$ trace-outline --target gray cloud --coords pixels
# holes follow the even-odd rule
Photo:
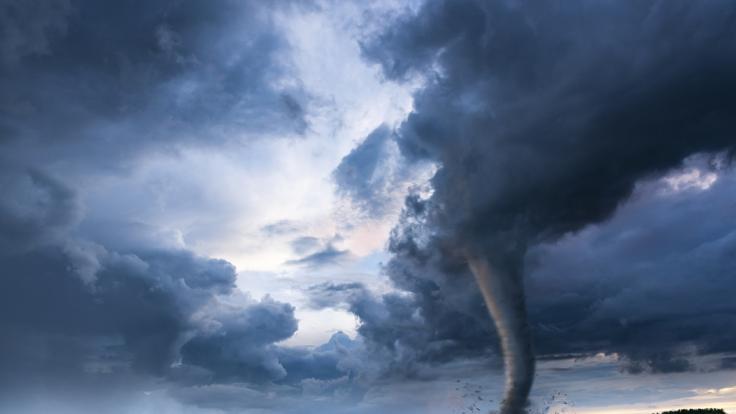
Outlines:
[[[112,6],[80,0],[66,3],[6,2],[0,11],[0,19],[9,35],[2,45],[3,60],[0,105],[3,109],[0,124],[1,142],[18,156],[40,164],[74,159],[73,166],[117,167],[143,150],[170,150],[193,144],[208,145],[225,142],[233,135],[253,134],[298,133],[306,128],[304,108],[307,99],[281,55],[289,46],[274,29],[273,10],[259,3],[227,1],[203,4],[198,2],[165,0],[138,4],[118,3]]]
[[[337,234],[330,238],[322,239],[310,236],[300,236],[290,242],[293,252],[302,256],[296,259],[286,261],[285,264],[295,266],[300,266],[313,269],[338,264],[352,256],[348,250],[341,250],[334,245],[342,240],[342,236]]]
[[[279,361],[273,343],[289,338],[297,331],[297,321],[294,317],[294,309],[291,305],[277,302],[267,297],[260,302],[247,306],[237,305],[211,313],[206,320],[206,326],[214,326],[211,330],[207,329],[190,340],[181,348],[182,362],[201,366],[213,372],[215,381],[223,381],[260,382],[277,380],[286,376],[286,371]]]
[[[628,370],[666,372],[695,368],[686,359],[697,354],[733,351],[736,344],[731,321],[736,310],[727,293],[734,289],[733,273],[736,268],[732,255],[736,225],[730,212],[733,206],[734,172],[722,171],[718,180],[707,191],[695,188],[672,194],[662,193],[664,185],[646,187],[608,222],[557,242],[540,246],[530,252],[528,260],[530,270],[528,279],[531,313],[536,323],[537,346],[549,352],[618,352],[628,356]]]
[[[60,373],[71,378],[85,375],[85,365],[100,357],[103,370],[129,369],[156,375],[163,374],[176,357],[176,342],[186,330],[192,328],[189,317],[216,293],[226,293],[232,290],[235,276],[231,265],[221,261],[209,261],[195,257],[187,252],[150,252],[124,255],[106,251],[100,246],[97,251],[100,268],[92,285],[76,276],[74,264],[61,249],[52,247],[7,257],[3,261],[3,329],[13,335],[6,335],[3,340],[5,372],[9,375],[5,380],[31,378],[36,375],[54,377],[46,371],[56,364],[70,365]],[[37,346],[19,367],[17,354],[27,352],[24,348],[28,342]],[[67,343],[67,353],[51,345],[58,340]]]
[[[59,0],[48,2],[32,1],[5,1],[0,7],[0,30],[2,34],[0,42],[0,62],[6,65],[13,65],[18,64],[20,60],[29,55],[45,55],[50,53],[49,47],[50,37],[65,33],[67,28],[67,19],[72,10],[70,2],[66,0]]]
[[[235,287],[235,267],[226,261],[203,257],[181,248],[174,235],[115,211],[86,218],[88,194],[85,182],[63,182],[57,177],[94,178],[136,165],[140,157],[194,146],[207,147],[227,145],[234,141],[297,135],[306,131],[309,98],[293,75],[288,56],[289,46],[274,20],[279,8],[302,7],[293,3],[274,4],[228,1],[209,3],[164,0],[137,4],[102,5],[93,1],[75,0],[67,2],[4,1],[0,7],[1,36],[0,45],[0,180],[6,196],[0,202],[0,330],[0,367],[3,396],[45,388],[44,397],[57,393],[109,395],[162,386],[184,400],[179,390],[239,383],[267,395],[265,389],[280,381],[295,389],[305,380],[321,381],[344,376],[337,364],[345,357],[336,351],[283,348],[276,343],[290,337],[298,329],[293,306],[268,298],[253,300]],[[305,267],[336,261],[348,254],[324,243],[301,262]],[[299,224],[282,222],[264,229],[265,234],[281,234],[297,231]]]
[[[74,407],[91,398],[97,403],[82,410],[99,411],[100,400],[115,401],[117,412],[128,412],[141,395],[166,393],[186,404],[216,409],[273,408],[275,396],[295,396],[304,389],[317,396],[349,393],[358,369],[350,350],[355,344],[342,333],[316,349],[286,347],[278,343],[292,336],[299,326],[292,305],[266,297],[257,301],[235,287],[235,267],[227,261],[200,256],[184,248],[176,229],[161,228],[136,216],[126,204],[149,203],[125,188],[103,203],[104,213],[94,198],[95,185],[108,178],[114,181],[162,152],[174,156],[180,149],[220,147],[261,138],[295,137],[306,131],[310,98],[294,75],[288,55],[290,46],[278,27],[277,12],[302,5],[293,3],[161,1],[107,4],[81,0],[43,2],[10,0],[0,3],[0,181],[4,194],[0,204],[0,390],[1,409],[27,413],[24,403],[41,399],[46,405],[57,396],[74,396]],[[350,254],[323,240],[313,250],[305,241],[294,243],[298,266],[313,267],[337,262]],[[263,228],[263,234],[299,236],[302,224],[284,221]],[[18,399],[21,410],[13,410],[6,402]],[[188,204],[193,197],[188,194],[175,202]],[[235,389],[248,397],[232,395]]]
[[[353,395],[354,380],[362,376],[364,364],[356,361],[354,351],[358,345],[343,334],[336,334],[331,341],[315,349],[283,347],[277,343],[291,337],[298,328],[293,306],[267,297],[254,301],[235,287],[236,275],[234,266],[226,261],[198,256],[188,250],[174,249],[149,234],[146,226],[102,226],[91,237],[79,232],[85,206],[72,188],[46,173],[3,168],[0,177],[6,185],[6,196],[0,204],[0,220],[3,230],[0,258],[0,329],[4,333],[0,342],[0,400],[11,401],[13,395],[46,400],[59,393],[83,399],[94,395],[115,396],[140,393],[148,389],[164,387],[171,396],[185,404],[228,410],[236,407],[273,407],[273,388],[283,397],[305,387],[311,395]],[[333,248],[330,240],[302,264],[309,267],[339,259],[323,253]],[[246,405],[241,398],[221,399],[220,390],[240,389],[251,393]],[[115,240],[114,234],[120,234],[124,241]],[[334,256],[345,255],[337,250]]]
[[[699,368],[689,359],[701,354],[732,352],[736,346],[732,324],[734,311],[730,294],[734,288],[731,276],[736,268],[732,258],[734,224],[732,214],[733,205],[734,171],[715,170],[719,178],[707,191],[696,187],[673,192],[666,180],[643,183],[632,199],[623,205],[609,221],[588,228],[557,241],[536,245],[525,257],[529,312],[537,352],[543,357],[568,354],[620,353],[621,367],[630,372],[668,373]],[[444,249],[439,239],[427,236],[429,229],[422,222],[427,202],[409,198],[401,225],[395,231],[390,247],[395,257],[384,269],[397,287],[410,295],[390,295],[375,297],[359,284],[325,285],[313,287],[313,306],[324,307],[342,304],[362,319],[359,331],[369,344],[393,355],[402,366],[415,368],[425,364],[436,364],[458,356],[481,356],[488,352],[493,338],[487,324],[479,295],[461,257],[453,253],[452,246]]]
[[[57,180],[41,171],[30,169],[3,167],[0,171],[0,183],[5,194],[0,203],[0,254],[23,251],[40,245],[58,241],[62,234],[78,223],[82,215],[82,208],[74,191]]]
[[[311,236],[302,236],[295,239],[290,242],[291,247],[294,253],[302,255],[306,253],[312,252],[320,248],[321,242],[318,238]]]
[[[437,161],[441,167],[432,180],[433,192],[423,219],[429,241],[418,243],[413,234],[404,234],[393,247],[394,258],[387,267],[390,276],[419,297],[430,299],[423,287],[436,282],[419,270],[439,252],[449,257],[469,254],[486,262],[496,276],[488,282],[510,287],[502,296],[508,307],[489,302],[498,326],[515,326],[501,332],[512,368],[529,365],[517,372],[531,373],[521,280],[526,249],[609,218],[630,195],[638,181],[680,166],[683,159],[693,154],[734,148],[736,68],[733,18],[736,10],[731,3],[646,2],[629,5],[603,2],[583,7],[577,3],[522,5],[505,2],[427,2],[418,12],[401,18],[383,33],[364,43],[365,55],[381,64],[387,77],[400,81],[419,74],[427,83],[416,95],[414,109],[396,135],[404,157]],[[510,392],[507,412],[517,412],[530,384],[531,374],[508,379],[519,392]],[[448,279],[467,273],[460,264],[451,272],[441,269]],[[438,313],[429,307],[420,307],[423,312]]]
[[[472,297],[472,291],[453,305],[450,297],[442,297],[439,287],[427,281],[422,294],[405,295],[392,293],[377,296],[360,284],[325,284],[314,286],[310,289],[311,304],[316,307],[344,307],[360,318],[359,333],[365,344],[374,365],[369,368],[379,375],[388,377],[415,376],[429,365],[441,364],[462,357],[477,357],[488,353],[490,346],[490,333],[486,326],[487,317],[479,298],[468,300],[468,296]]]
[[[198,257],[187,251],[144,251],[125,253],[110,251],[99,245],[80,244],[84,253],[95,260],[91,278],[79,278],[79,257],[70,255],[65,246],[46,246],[22,253],[4,255],[0,261],[3,272],[0,292],[0,328],[4,333],[0,346],[0,381],[3,385],[2,399],[13,393],[33,394],[34,387],[41,385],[50,393],[66,389],[75,393],[97,392],[102,396],[125,392],[142,392],[154,382],[177,396],[189,387],[236,383],[249,384],[259,390],[281,380],[298,387],[304,379],[342,377],[344,372],[337,365],[346,355],[322,350],[293,350],[282,348],[275,343],[288,338],[298,329],[293,306],[267,298],[257,301],[243,296],[235,287],[235,268],[225,261]],[[228,401],[214,400],[202,404],[226,409]]]
[[[316,252],[297,259],[287,261],[286,264],[290,265],[303,266],[313,268],[336,264],[350,256],[349,250],[341,250],[337,248],[332,244],[328,244],[326,247]]]
[[[347,356],[336,351],[284,349],[275,344],[293,335],[297,328],[293,306],[266,297],[259,301],[248,298],[235,287],[235,267],[226,261],[198,256],[189,251],[162,246],[136,227],[125,228],[125,241],[113,248],[103,244],[107,233],[116,233],[116,227],[100,228],[94,241],[77,232],[85,208],[72,188],[45,173],[3,168],[0,178],[5,184],[6,196],[0,204],[0,223],[3,229],[0,249],[0,329],[4,333],[0,342],[1,400],[15,393],[32,393],[35,386],[41,385],[50,393],[65,390],[73,394],[95,392],[104,395],[145,389],[157,381],[176,393],[180,387],[238,382],[259,385],[285,381],[295,386],[308,379],[343,377],[343,370],[337,366]]]
[[[392,136],[392,132],[386,125],[382,125],[369,134],[362,143],[345,156],[333,173],[333,177],[338,188],[339,193],[353,201],[358,208],[371,216],[381,216],[385,214],[391,200],[392,187],[398,185],[397,180],[401,177],[397,177],[391,172],[390,159],[390,145],[395,145]]]
[[[304,230],[304,224],[296,222],[289,220],[281,220],[264,226],[259,230],[265,235],[271,237],[289,235],[293,235],[299,233]]]
[[[723,1],[519,5],[513,2],[433,1],[394,22],[380,35],[363,43],[366,57],[380,64],[391,82],[423,77],[411,116],[395,131],[381,126],[344,158],[332,175],[340,193],[373,218],[386,213],[393,192],[421,161],[439,164],[429,197],[411,194],[388,244],[392,257],[382,269],[399,292],[375,294],[361,284],[323,284],[308,291],[313,308],[341,307],[360,317],[357,340],[338,333],[326,344],[310,349],[280,346],[298,328],[293,306],[267,297],[256,301],[237,289],[233,265],[178,248],[155,228],[125,216],[86,222],[82,191],[51,173],[80,169],[94,171],[129,167],[138,156],[190,146],[221,145],[242,137],[301,134],[308,127],[306,113],[310,99],[290,72],[285,38],[274,30],[273,6],[254,2],[163,1],[108,4],[83,1],[7,1],[0,5],[0,175],[4,196],[0,202],[0,395],[19,391],[80,389],[101,394],[165,388],[175,399],[204,408],[288,410],[274,400],[333,398],[360,399],[372,378],[426,378],[426,367],[458,359],[484,357],[500,351],[467,261],[467,251],[478,252],[518,283],[525,277],[528,296],[516,298],[515,306],[527,305],[536,350],[544,357],[616,351],[628,372],[676,372],[697,368],[689,356],[734,351],[734,265],[733,172],[715,169],[720,178],[712,187],[662,194],[664,184],[649,180],[680,168],[689,154],[733,151],[736,111],[735,6]],[[264,235],[290,238],[296,258],[287,263],[309,269],[335,264],[351,255],[334,241],[302,236],[303,224],[281,220],[261,229]]]
[[[430,173],[431,163],[420,163],[417,159],[407,162],[398,147],[396,131],[384,124],[373,130],[365,139],[343,158],[332,174],[337,190],[338,195],[351,202],[353,207],[366,217],[372,219],[385,217],[389,214],[398,213],[402,198],[409,192],[422,185],[423,175]]]
[[[352,340],[346,334],[339,332],[332,335],[328,342],[313,349],[295,348],[283,348],[279,350],[280,360],[286,369],[287,375],[282,381],[286,383],[309,383],[312,389],[321,388],[318,392],[323,393],[328,390],[334,393],[336,386],[351,385],[348,381],[338,381],[342,379],[349,380],[361,375],[365,372],[364,366],[371,363],[360,358],[364,354],[361,342]]]

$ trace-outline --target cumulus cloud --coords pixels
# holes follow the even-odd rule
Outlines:
[[[48,375],[47,369],[58,363],[70,365],[60,373],[71,377],[84,374],[84,363],[102,353],[111,370],[120,367],[161,375],[175,359],[177,339],[190,327],[190,315],[215,293],[232,290],[234,279],[233,269],[216,261],[207,262],[186,252],[150,252],[124,255],[99,249],[98,265],[93,286],[89,286],[90,280],[82,280],[77,276],[76,257],[68,255],[63,249],[50,247],[3,259],[3,328],[11,334],[3,339],[5,372],[9,375],[5,380]],[[28,341],[39,347],[20,366],[16,358]],[[57,340],[64,340],[70,345],[65,352],[51,346]],[[103,342],[101,349],[83,350],[97,341]],[[193,265],[186,273],[176,270]]]
[[[181,349],[182,362],[197,365],[212,371],[216,380],[220,381],[260,382],[277,380],[286,376],[286,371],[281,364],[275,351],[274,343],[288,338],[296,332],[297,326],[293,306],[275,301],[266,296],[262,301],[251,304],[237,303],[229,306],[221,305],[219,309],[209,310],[200,322],[203,326],[203,331],[192,338]]]
[[[281,382],[300,387],[303,380],[324,381],[346,377],[347,367],[342,365],[351,355],[341,347],[350,346],[351,340],[343,335],[317,350],[280,347],[277,343],[292,336],[298,328],[293,306],[267,297],[256,301],[235,288],[235,267],[223,260],[202,257],[185,250],[143,250],[118,252],[92,242],[70,238],[17,252],[5,252],[0,259],[3,277],[0,281],[0,328],[4,333],[0,346],[0,382],[6,392],[32,393],[32,384],[43,384],[49,393],[62,389],[83,394],[96,390],[103,395],[114,393],[143,392],[155,382],[185,403],[228,410],[230,399],[218,400],[218,393],[205,392],[195,387],[222,387],[228,384],[239,384],[264,395],[270,392],[264,389]],[[194,401],[192,388],[205,399]],[[260,406],[261,399],[255,398],[250,402]],[[349,381],[340,388],[350,388]]]
[[[330,342],[316,349],[283,347],[278,343],[291,337],[299,329],[293,306],[267,296],[257,301],[236,288],[236,268],[227,261],[199,256],[188,250],[158,244],[144,233],[138,237],[136,227],[126,229],[126,242],[110,246],[100,243],[109,237],[88,238],[78,232],[84,208],[75,191],[57,179],[41,172],[4,171],[0,178],[10,184],[0,212],[0,221],[5,229],[0,264],[0,328],[5,333],[0,341],[0,381],[6,391],[28,393],[32,384],[43,384],[51,392],[62,388],[81,395],[95,390],[104,395],[120,392],[142,392],[153,383],[165,384],[173,397],[197,405],[228,409],[231,400],[217,401],[218,392],[196,391],[208,401],[189,398],[193,386],[216,390],[231,384],[267,397],[271,386],[307,387],[317,394],[351,392],[353,374],[361,370],[353,361],[353,341],[344,334],[336,334]],[[260,407],[273,397],[254,398],[252,402]],[[114,226],[95,233],[116,233]]]

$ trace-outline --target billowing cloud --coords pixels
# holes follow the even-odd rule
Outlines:
[[[420,75],[427,85],[415,95],[415,108],[398,131],[398,142],[405,158],[439,162],[440,169],[431,181],[434,192],[427,202],[428,243],[472,264],[500,333],[510,375],[506,412],[518,412],[526,397],[533,373],[522,283],[523,259],[530,246],[557,238],[609,218],[631,194],[638,180],[676,168],[690,154],[734,149],[736,70],[733,16],[736,11],[730,3],[673,3],[649,2],[627,5],[606,2],[583,6],[574,3],[525,5],[503,2],[429,2],[365,44],[365,55],[381,64],[387,77],[401,81]],[[412,271],[410,291],[426,297],[421,288],[429,278],[416,270],[415,262],[422,263],[433,252],[425,247],[407,254],[396,255],[388,270]],[[391,275],[406,281],[407,275]]]
[[[207,368],[212,371],[216,380],[259,382],[281,379],[286,375],[286,371],[279,361],[273,343],[289,338],[297,329],[297,322],[291,305],[277,302],[267,297],[260,302],[249,305],[238,303],[219,310],[211,310],[200,323],[204,324],[204,331],[187,342],[181,350],[182,361]]]
[[[20,207],[35,206],[38,210],[26,211],[11,205],[1,211],[0,221],[8,228],[26,228],[28,237],[19,237],[18,249],[4,248],[0,257],[2,276],[0,280],[0,328],[4,334],[0,344],[0,382],[8,393],[28,393],[32,384],[42,384],[51,392],[61,389],[87,396],[94,389],[103,394],[131,390],[141,392],[155,382],[166,384],[174,397],[184,387],[239,384],[253,390],[283,382],[298,387],[305,380],[326,381],[345,377],[350,369],[350,353],[338,347],[351,346],[350,338],[337,336],[334,341],[317,349],[282,348],[277,343],[291,337],[298,328],[293,306],[267,297],[255,301],[237,288],[235,267],[227,261],[202,257],[183,249],[156,248],[149,243],[142,243],[140,248],[119,251],[75,235],[75,222],[79,208],[76,193],[63,184],[47,176],[17,174],[17,193],[8,193],[12,200],[22,200],[29,194],[35,197]],[[3,393],[1,399],[11,398]]]
[[[51,247],[3,258],[3,328],[9,333],[2,342],[5,351],[4,371],[14,379],[50,374],[46,371],[58,363],[70,365],[59,373],[66,376],[84,375],[86,367],[99,357],[100,371],[133,370],[160,375],[175,361],[177,343],[188,329],[193,329],[191,314],[217,294],[232,291],[235,277],[233,269],[227,262],[197,258],[186,252],[145,252],[137,254],[121,254],[107,251],[101,246],[97,246],[95,259],[98,264],[93,280],[78,278],[76,262],[61,248]],[[55,349],[56,342],[66,343],[65,349]],[[18,353],[27,355],[19,366]]]
[[[189,148],[208,148],[275,137],[298,137],[306,131],[308,98],[285,55],[290,46],[273,21],[278,6],[229,1],[204,5],[193,2],[167,1],[109,6],[83,1],[41,3],[9,1],[0,6],[3,37],[0,43],[0,108],[0,180],[5,194],[0,204],[0,304],[2,402],[13,393],[33,393],[33,383],[47,388],[49,394],[64,388],[73,394],[142,392],[157,383],[175,392],[178,388],[233,384],[265,388],[281,380],[294,384],[332,372],[343,376],[336,365],[344,356],[324,357],[330,352],[281,348],[277,343],[291,337],[299,327],[293,305],[268,297],[256,300],[236,287],[236,268],[229,262],[195,253],[176,230],[148,221],[136,209],[161,193],[135,194],[121,170],[148,166],[140,160]],[[344,252],[333,249],[335,254],[325,253],[306,260],[304,265],[338,259]],[[186,177],[164,177],[160,174],[151,179],[157,183]],[[109,193],[94,193],[110,183],[115,189]],[[182,194],[178,202],[189,202],[192,194]],[[300,5],[282,4],[284,9]]]
[[[487,389],[499,389],[500,356],[505,350],[511,391],[502,412],[522,411],[533,372],[532,346],[542,361],[539,380],[549,379],[578,362],[644,381],[628,374],[723,370],[734,368],[734,239],[732,159],[736,142],[736,6],[726,2],[681,2],[524,4],[504,1],[432,1],[401,4],[346,2],[169,1],[105,4],[86,0],[8,1],[0,4],[0,331],[0,410],[16,412],[272,412],[424,412],[448,408],[445,394],[463,374],[482,377]],[[498,330],[494,331],[485,304],[493,310]]]
[[[148,2],[144,5],[123,3],[112,6],[82,0],[41,5],[37,2],[13,1],[4,3],[0,11],[0,21],[8,35],[2,43],[2,81],[0,131],[4,144],[22,158],[46,163],[74,160],[75,166],[116,167],[121,161],[144,150],[176,149],[189,144],[211,145],[245,137],[249,134],[299,133],[306,128],[305,112],[306,96],[289,72],[289,68],[282,56],[288,45],[274,29],[272,8],[252,2],[228,2],[201,4],[196,2],[162,1]]]
[[[667,178],[643,185],[609,222],[589,228],[554,243],[542,245],[532,250],[528,256],[529,270],[528,282],[531,312],[536,323],[538,347],[551,353],[604,351],[619,353],[628,357],[626,368],[633,371],[671,372],[699,368],[687,361],[697,354],[731,352],[736,344],[731,323],[735,309],[726,293],[734,289],[733,273],[736,266],[732,258],[735,224],[730,213],[734,198],[734,172],[727,170],[719,173],[716,181],[707,189],[695,187],[674,192]],[[693,227],[693,220],[698,220],[697,228]],[[708,166],[699,166],[707,172]]]

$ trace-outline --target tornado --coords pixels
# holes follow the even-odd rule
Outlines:
[[[505,375],[505,393],[500,409],[500,414],[521,414],[526,412],[527,400],[534,379],[535,363],[530,330],[527,322],[523,281],[518,271],[510,270],[504,270],[502,266],[494,266],[487,257],[471,255],[466,255],[469,266],[474,276],[499,335],[501,348],[503,354]]]

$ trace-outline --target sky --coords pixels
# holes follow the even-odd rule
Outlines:
[[[736,414],[736,137],[736,4],[726,1],[589,1],[375,0],[194,1],[0,0],[0,393],[0,413],[333,414],[496,413],[643,414],[678,408],[717,407]]]

